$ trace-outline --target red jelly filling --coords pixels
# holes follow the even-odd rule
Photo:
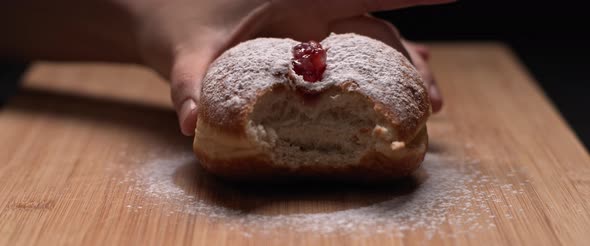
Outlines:
[[[295,46],[292,51],[293,55],[292,62],[295,73],[302,76],[305,81],[310,82],[316,82],[321,80],[324,72],[326,68],[326,51],[318,42],[312,41],[301,43]]]

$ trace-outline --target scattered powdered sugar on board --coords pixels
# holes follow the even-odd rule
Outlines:
[[[515,197],[523,193],[523,188],[504,183],[497,179],[482,174],[478,169],[478,161],[452,158],[434,154],[427,154],[421,171],[428,176],[411,192],[395,195],[369,205],[332,212],[320,213],[304,213],[269,215],[252,213],[220,205],[201,198],[199,194],[191,194],[175,182],[175,177],[180,169],[188,165],[197,165],[191,152],[167,158],[154,158],[128,174],[127,181],[132,192],[139,192],[148,198],[153,204],[143,203],[139,206],[127,206],[136,209],[148,206],[164,206],[169,214],[179,214],[203,216],[220,223],[224,223],[226,228],[240,232],[246,237],[256,233],[271,234],[281,228],[286,228],[290,231],[321,233],[321,235],[331,233],[353,233],[357,236],[369,236],[379,233],[387,233],[397,237],[404,237],[404,232],[422,230],[428,239],[436,235],[452,237],[461,234],[495,227],[495,217],[500,216],[511,219],[510,213],[496,215],[489,207],[493,206],[500,207],[506,197],[498,197],[498,190]],[[509,205],[504,205],[505,210],[510,210]],[[451,232],[446,225],[454,227]]]

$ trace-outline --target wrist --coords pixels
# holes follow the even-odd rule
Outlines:
[[[3,5],[0,9],[0,28],[3,32],[3,37],[0,41],[0,55],[10,58],[25,59],[74,60],[93,60],[123,62],[139,62],[135,44],[135,36],[133,32],[133,22],[126,10],[113,2],[96,0],[88,1],[61,0],[57,1],[11,1]]]

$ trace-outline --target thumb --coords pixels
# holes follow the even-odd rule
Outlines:
[[[205,75],[212,56],[203,51],[195,51],[182,54],[178,56],[172,68],[171,77],[171,96],[174,107],[177,113],[180,128],[182,133],[187,136],[193,136],[196,127],[198,104],[200,96],[202,79]]]

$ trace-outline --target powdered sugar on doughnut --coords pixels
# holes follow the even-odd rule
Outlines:
[[[389,116],[396,120],[397,127],[402,128],[400,132],[414,132],[410,129],[416,129],[429,114],[429,104],[426,89],[418,73],[411,63],[400,52],[381,42],[370,38],[353,34],[344,34],[342,35],[332,35],[322,41],[322,45],[328,48],[327,61],[328,65],[323,82],[327,84],[339,84],[349,81],[354,81],[359,86],[351,89],[356,90],[369,97],[374,101],[381,105],[383,110],[390,114]]]
[[[366,96],[375,103],[375,109],[381,112],[402,134],[401,138],[408,139],[414,136],[402,136],[415,134],[425,121],[430,112],[427,93],[419,74],[411,64],[402,54],[391,47],[377,40],[354,34],[333,34],[320,43],[327,49],[327,67],[322,80],[314,83],[307,82],[293,71],[291,63],[292,48],[299,43],[290,39],[260,38],[242,43],[230,49],[220,56],[211,66],[204,80],[199,108],[212,125],[222,128],[235,129],[245,126],[248,109],[254,105],[258,95],[280,84],[309,93],[319,93],[333,86],[343,87],[345,83],[353,82],[355,86],[347,86],[347,90],[354,90]]]
[[[254,101],[258,93],[279,83],[285,83],[291,57],[291,48],[298,43],[290,39],[261,38],[242,43],[230,49],[224,53],[211,65],[203,82],[200,105],[202,112],[220,124],[231,124],[237,120],[234,116],[239,114],[246,105]]]

